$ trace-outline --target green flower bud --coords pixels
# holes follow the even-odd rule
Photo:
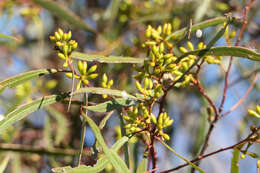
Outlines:
[[[84,71],[83,62],[79,60],[77,64],[79,72],[82,74],[84,73]]]
[[[92,67],[88,70],[88,74],[95,72],[97,68],[97,65],[95,65],[91,66]]]
[[[75,50],[77,48],[78,44],[76,41],[74,44],[73,42],[72,49],[73,50]]]
[[[63,45],[62,42],[58,41],[57,43],[56,41],[56,46],[61,47]]]
[[[107,86],[105,82],[101,82],[101,86],[104,88],[107,88]]]
[[[157,31],[159,35],[162,33],[162,28],[160,24],[157,28]]]
[[[107,85],[109,88],[113,85],[114,82],[112,81],[114,80],[110,80]]]
[[[149,84],[149,79],[147,78],[145,78],[144,83],[144,89],[148,89],[147,88]]]
[[[149,79],[149,86],[148,84],[150,90],[151,89],[153,88],[153,83],[152,79]]]
[[[76,88],[76,90],[80,89],[81,85],[81,80],[80,80],[77,85]]]
[[[49,36],[49,38],[52,42],[56,42],[57,41],[55,37],[56,36]]]
[[[187,43],[188,48],[192,51],[194,50],[194,48],[193,44],[189,41]]]
[[[83,67],[82,74],[85,75],[87,74],[87,68],[88,66],[86,61],[83,61]]]
[[[256,117],[256,118],[260,118],[260,114],[259,114],[256,112],[252,110],[248,110],[249,115]]]
[[[256,108],[257,113],[260,114],[260,105],[257,105]]]
[[[123,119],[127,121],[130,121],[131,119],[129,116],[123,115]]]
[[[55,32],[54,35],[55,35],[55,39],[58,41],[61,40],[61,37],[58,32]]]
[[[149,46],[153,46],[157,44],[155,41],[147,41],[146,40],[145,45]]]
[[[66,76],[70,78],[72,78],[72,73],[65,73]]]
[[[160,53],[163,53],[165,48],[164,47],[164,43],[160,43],[159,50]]]
[[[82,80],[85,85],[88,85],[89,83],[89,81],[85,79]]]
[[[183,53],[187,53],[188,52],[186,48],[182,47],[180,47],[179,50]]]
[[[172,25],[169,23],[168,22],[166,34],[169,35],[171,34],[172,30]]]
[[[162,137],[164,140],[169,140],[170,139],[169,135],[168,135],[164,133],[163,132]]]
[[[171,126],[174,121],[175,120],[168,120],[165,125],[166,127]]]
[[[88,77],[88,79],[94,79],[99,75],[96,73],[92,73],[94,74],[90,74]]]
[[[203,49],[204,43],[203,42],[199,42],[198,46],[197,44],[197,49],[200,49],[198,50]]]
[[[143,89],[141,85],[137,80],[136,83],[136,88],[141,92],[143,92]]]
[[[68,45],[64,45],[63,48],[64,55],[67,56],[68,54],[68,49],[69,49]]]
[[[62,29],[60,28],[59,27],[58,32],[59,36],[62,37],[64,33]]]
[[[63,67],[66,68],[68,67],[68,62],[66,60],[63,64]]]
[[[64,54],[62,53],[58,53],[58,57],[64,60],[66,60],[66,58]]]
[[[106,73],[104,73],[102,77],[102,82],[107,83],[108,79]]]

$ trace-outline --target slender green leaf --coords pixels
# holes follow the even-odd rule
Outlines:
[[[7,87],[13,88],[14,87],[27,81],[40,76],[43,75],[48,74],[55,73],[58,71],[55,69],[38,69],[40,70],[36,70],[23,73],[20,74],[9,78],[5,80],[0,82],[0,93]]]
[[[147,170],[147,156],[143,156],[143,157],[141,161],[138,166],[137,171],[136,173],[145,173]]]
[[[129,171],[126,165],[122,159],[120,157],[115,151],[108,148],[103,138],[100,130],[93,120],[87,116],[83,111],[82,113],[83,117],[84,117],[93,131],[98,142],[103,149],[104,152],[107,157],[117,172],[124,173],[129,173]]]
[[[177,152],[164,142],[162,141],[160,141],[161,143],[173,153],[180,158],[185,161],[185,162],[193,167],[201,173],[205,173],[205,171],[204,171],[196,165],[185,158],[177,153]]]
[[[117,96],[121,97],[126,98],[136,99],[136,97],[129,94],[124,91],[112,89],[103,88],[95,87],[90,87],[86,88],[81,88],[77,90],[72,94],[75,95],[79,95],[77,94],[88,93],[97,94],[104,95],[102,94],[108,95]]]
[[[7,35],[0,33],[0,39],[10,39],[18,42],[21,41],[17,38],[13,36]]]
[[[46,9],[58,17],[66,21],[73,26],[95,33],[97,32],[83,20],[78,16],[75,14],[70,10],[64,7],[59,3],[56,2],[52,0],[34,0],[34,2]]]
[[[72,168],[68,166],[69,167],[64,167],[54,168],[51,170],[55,173],[87,173],[85,172],[92,173],[96,173],[102,171],[106,167],[109,162],[108,158],[109,157],[105,156],[101,158],[97,161],[97,163],[92,167],[93,166],[89,166],[81,165],[80,167]],[[112,151],[113,150],[116,152],[122,147],[124,143],[128,141],[128,137],[123,137],[115,143],[112,147]]]
[[[260,61],[260,53],[255,52],[247,48],[241,47],[230,46],[226,47],[216,47],[208,49],[205,49],[193,51],[188,52],[181,56],[184,57],[188,55],[198,55],[202,53],[202,52],[206,52],[202,55],[207,56],[205,55],[220,56],[232,56],[245,58],[256,61]]]
[[[68,94],[65,94],[61,95],[57,95],[45,96],[39,99],[33,101],[29,103],[22,105],[18,107],[14,110],[6,115],[5,114],[5,118],[1,121],[0,122],[0,134],[4,132],[3,131],[12,125],[20,120],[24,119],[29,114],[47,105],[52,104],[59,101],[68,96]]]
[[[127,107],[135,104],[134,100],[130,99],[119,98],[117,99],[110,100],[100,104],[98,104],[94,106],[91,106],[85,107],[89,110],[95,112],[100,112],[104,113],[105,112],[109,112],[113,110],[122,108],[123,107]]]
[[[106,123],[111,116],[114,112],[115,111],[109,111],[111,112],[107,113],[101,121],[99,125],[99,127],[101,130],[105,127]]]
[[[199,29],[203,29],[208,27],[213,26],[220,24],[222,24],[230,20],[228,17],[218,17],[216,18],[210,19],[197,24],[193,25],[191,29],[191,32],[194,32]],[[174,32],[165,39],[168,40],[173,39],[176,40],[180,40],[185,34],[188,28],[186,27],[184,28],[183,28]],[[235,19],[234,17],[233,19]]]
[[[0,163],[0,173],[4,173],[6,168],[7,168],[8,163],[10,159],[10,157],[7,153],[4,157],[0,156],[2,157]]]
[[[239,173],[239,162],[238,164],[239,160],[240,150],[236,148],[234,148],[233,151],[233,155],[231,163],[231,173]]]
[[[77,52],[73,52],[71,56],[74,59],[82,60],[87,61],[94,62],[92,61],[103,63],[143,63],[144,59],[142,58],[127,57],[117,56],[110,56],[94,55],[90,55],[85,53]]]

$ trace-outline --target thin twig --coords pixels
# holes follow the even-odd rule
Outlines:
[[[37,147],[28,145],[16,144],[9,144],[1,143],[0,146],[0,151],[6,151],[26,153],[36,153],[42,155],[63,155],[74,156],[78,155],[79,151],[79,150],[72,149],[58,148],[49,148]]]
[[[235,144],[228,147],[222,148],[213,152],[200,156],[199,156],[196,158],[190,161],[191,162],[196,162],[206,158],[213,155],[217,154],[217,153],[232,149],[243,144],[250,142],[252,142],[252,141],[251,137],[255,135],[257,132],[258,130],[259,132],[260,127],[258,127],[256,131],[251,133],[251,134],[247,135],[249,136],[247,137],[243,140]],[[186,164],[181,165],[171,169],[159,172],[160,173],[167,173],[175,171],[187,166],[191,164],[186,163]]]
[[[253,81],[251,85],[244,96],[233,106],[232,107],[230,110],[225,113],[220,116],[223,117],[227,115],[236,109],[244,102],[247,97],[251,92],[255,85],[257,80],[258,74],[256,73],[254,77]]]
[[[228,67],[226,72],[225,73],[225,81],[224,85],[223,94],[220,106],[219,107],[219,112],[222,113],[224,105],[226,98],[227,90],[229,85],[229,81],[228,79],[230,71],[232,66],[233,60],[233,56],[231,56],[230,59]],[[253,4],[255,0],[250,0],[250,2],[246,5],[243,17],[243,23],[237,40],[235,44],[235,46],[239,46],[241,40],[243,36],[247,23],[247,21],[248,13]]]

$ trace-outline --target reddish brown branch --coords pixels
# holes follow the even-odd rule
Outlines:
[[[201,160],[213,155],[217,154],[217,153],[232,149],[246,143],[251,142],[255,142],[256,139],[254,138],[253,140],[252,138],[257,132],[260,128],[259,126],[256,131],[252,132],[248,137],[241,141],[235,144],[228,147],[222,148],[213,152],[209,153],[205,155],[199,156],[196,158],[190,161],[191,162],[193,163]],[[187,166],[191,164],[186,163],[186,164],[181,165],[171,169],[159,172],[160,173],[167,173],[172,172]]]
[[[219,112],[221,113],[223,110],[224,105],[226,98],[227,90],[229,85],[229,81],[228,79],[230,71],[232,66],[233,60],[233,56],[231,56],[230,59],[228,67],[226,72],[225,73],[225,81],[224,85],[223,94],[220,106],[219,107]],[[238,38],[235,44],[235,46],[238,46],[239,45],[246,27],[247,23],[247,21],[248,13],[253,4],[255,0],[250,0],[250,1],[246,6],[244,12],[243,19],[243,23],[240,31],[239,34]]]

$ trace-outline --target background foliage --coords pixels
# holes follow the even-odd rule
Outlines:
[[[49,38],[59,27],[66,31],[72,30],[72,38],[78,42],[78,51],[98,55],[100,59],[107,56],[146,57],[142,44],[145,40],[145,30],[148,25],[157,26],[167,22],[172,24],[174,31],[191,24],[195,24],[211,18],[222,17],[231,12],[233,16],[243,17],[243,8],[247,2],[240,0],[223,1],[199,0],[145,0],[141,1],[135,0],[62,0],[58,1],[42,0],[1,0],[0,5],[0,51],[1,81],[9,77],[31,70],[48,68],[54,70],[38,70],[39,74],[44,74],[54,73],[31,80],[34,76],[27,75],[26,82],[21,85],[14,84],[13,88],[1,89],[0,104],[1,117],[15,110],[17,106],[43,96],[60,93],[64,93],[71,90],[71,81],[62,73],[55,73],[63,64],[57,57],[54,47]],[[56,103],[33,113],[1,134],[0,141],[0,150],[6,150],[14,152],[2,152],[0,156],[0,172],[51,172],[52,167],[76,166],[82,126],[79,107],[72,104],[70,111],[67,113],[67,103]],[[223,112],[229,111],[246,93],[250,87],[254,83],[253,87],[243,104],[219,121],[216,126],[209,142],[208,152],[232,145],[245,138],[250,132],[250,125],[259,125],[259,119],[248,115],[247,109],[254,110],[259,101],[260,82],[256,75],[259,71],[259,63],[247,59],[235,58],[229,77],[230,84]],[[168,144],[180,154],[190,160],[196,156],[202,144],[209,126],[207,108],[209,104],[195,87],[173,89],[168,95],[166,107],[168,114],[174,122],[167,132],[171,138]],[[224,83],[224,70],[228,66],[229,58],[223,57],[220,65],[212,64],[203,66],[200,73],[201,83],[207,93],[217,105],[220,105]],[[135,82],[132,78],[133,72],[131,64],[125,63],[108,64],[104,63],[97,63],[100,76],[92,85],[99,86],[101,82],[101,74],[106,72],[109,78],[114,80],[114,89],[124,90],[130,93],[135,93]],[[100,112],[96,113],[89,111],[89,115],[98,125],[103,123],[102,134],[108,147],[120,148],[114,144],[120,137],[119,121],[116,110],[109,114]],[[255,52],[259,52],[259,28],[260,21],[259,2],[256,2],[249,12],[247,27],[240,45]],[[232,150],[228,150],[201,161],[201,167],[207,172],[229,172],[232,158]],[[87,126],[82,160],[82,164],[93,166],[101,155],[93,155],[92,151],[99,148],[93,148],[95,141],[94,132]],[[160,171],[172,168],[181,164],[182,160],[168,152],[166,148],[158,142],[157,146],[158,166]],[[130,163],[136,171],[138,163],[143,161],[142,156],[145,149],[141,141],[137,142],[134,137],[129,141],[130,155]],[[190,40],[194,45],[201,41],[208,43],[224,25],[210,26],[202,30],[203,34],[201,38],[196,37],[196,32],[191,33]],[[246,155],[245,159],[239,160],[240,172],[256,172],[256,159]],[[102,97],[94,95],[89,95],[90,102],[99,103],[104,102]],[[54,95],[43,102],[39,99],[40,104],[48,104],[56,101],[60,96]],[[250,152],[259,154],[259,143],[250,147]],[[214,46],[226,46],[225,38],[221,37]],[[239,31],[241,24],[234,24],[228,28],[232,31]],[[183,41],[177,42],[176,46],[186,47],[187,38]],[[113,172],[112,164],[106,167],[105,172]],[[186,167],[177,171],[182,172],[188,172],[190,168]],[[114,150],[109,150],[103,152],[113,154]],[[122,138],[120,147],[127,140]],[[75,101],[81,96],[74,96]],[[230,44],[236,43],[234,38]],[[181,52],[176,48],[176,54]],[[93,61],[89,65],[97,64]]]

